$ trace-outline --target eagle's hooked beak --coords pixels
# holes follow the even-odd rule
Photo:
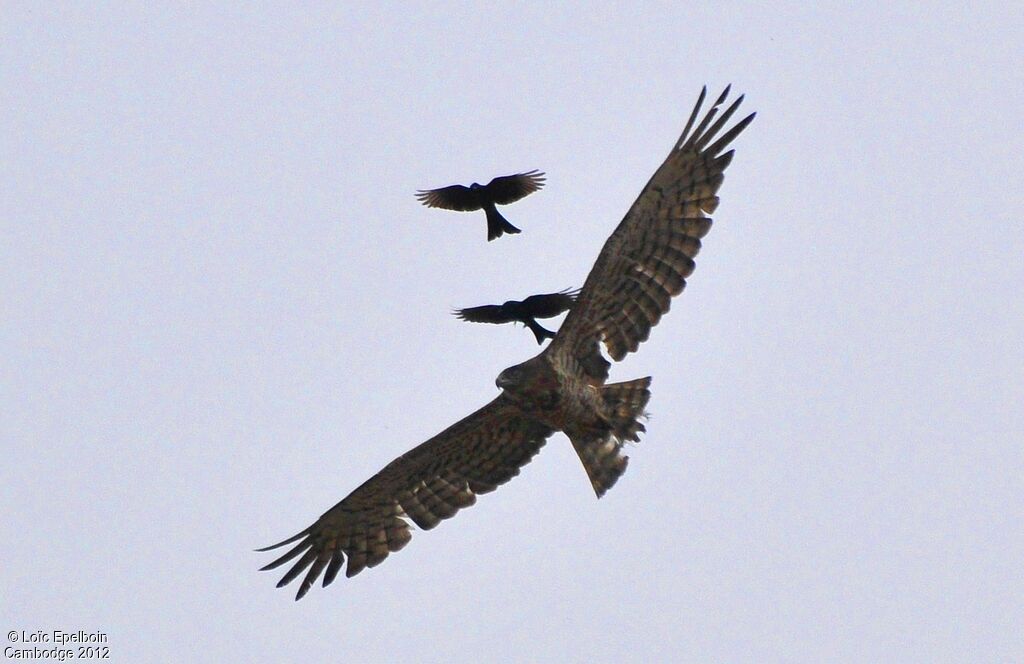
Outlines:
[[[496,378],[495,383],[499,389],[504,390],[514,385],[514,381],[508,376],[507,372],[504,371]]]

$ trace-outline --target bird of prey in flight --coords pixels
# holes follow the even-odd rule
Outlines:
[[[475,182],[468,187],[461,185],[453,185],[436,189],[418,191],[416,197],[424,206],[459,211],[474,211],[482,208],[486,215],[489,242],[506,233],[515,234],[522,231],[510,223],[498,212],[496,205],[508,205],[542,188],[545,182],[544,173],[537,170],[533,170],[528,172],[494,178],[486,185],[481,185]]]
[[[429,530],[518,474],[554,432],[562,431],[573,444],[598,498],[611,488],[626,469],[627,457],[620,452],[626,441],[638,441],[644,426],[639,422],[649,397],[650,377],[608,384],[610,362],[601,353],[602,342],[610,360],[618,361],[637,349],[670,306],[671,298],[683,290],[719,200],[717,193],[734,152],[726,149],[754,118],[752,113],[720,134],[743,100],[742,96],[722,109],[729,92],[728,86],[703,117],[697,120],[707,92],[703,89],[680,137],[604,245],[564,323],[550,344],[534,358],[501,371],[495,382],[501,393],[486,405],[388,464],[302,531],[260,552],[292,544],[288,551],[261,569],[270,570],[291,562],[278,588],[302,576],[295,599],[302,598],[323,573],[323,586],[331,584],[347,561],[347,577],[379,564],[411,541],[410,523]]]
[[[500,305],[486,305],[461,309],[453,312],[458,318],[469,322],[498,324],[514,322],[524,323],[534,334],[538,344],[542,344],[544,340],[554,338],[556,334],[537,323],[536,318],[551,318],[570,310],[579,291],[566,290],[556,293],[533,295],[522,301],[510,300]]]

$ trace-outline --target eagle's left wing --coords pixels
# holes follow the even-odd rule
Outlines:
[[[305,572],[295,599],[303,597],[322,572],[324,587],[332,582],[347,559],[346,576],[351,577],[365,568],[377,565],[391,553],[404,547],[411,538],[409,519],[422,529],[430,529],[476,502],[476,495],[489,492],[511,479],[539,450],[554,430],[521,414],[502,394],[487,405],[393,461],[324,514],[312,525],[290,538],[257,551],[266,551],[297,542],[296,546],[261,569],[271,570],[299,557],[277,585],[281,588]]]

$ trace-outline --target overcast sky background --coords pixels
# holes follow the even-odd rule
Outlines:
[[[2,542],[0,629],[106,631],[114,661],[1024,661],[1024,260],[1024,143],[1023,12],[1009,3],[868,9],[774,4],[760,9],[717,3],[444,5],[328,4],[315,9],[181,5],[57,9],[7,1],[0,10],[0,391]],[[688,288],[638,352],[611,370],[615,381],[654,375],[648,432],[632,451],[629,472],[598,502],[566,438],[557,434],[519,477],[371,570],[292,602],[296,586],[275,590],[279,574],[256,571],[273,557],[251,551],[299,531],[392,459],[492,399],[496,374],[539,350],[528,330],[459,323],[448,310],[581,285],[601,246],[676,139],[703,84],[715,93],[731,81],[759,117],[737,141],[714,224]],[[487,243],[483,215],[429,211],[414,200],[414,190],[532,169],[547,171],[547,187],[504,211],[524,233]]]

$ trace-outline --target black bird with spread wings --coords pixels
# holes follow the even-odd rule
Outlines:
[[[625,442],[639,440],[651,377],[607,384],[610,363],[600,352],[601,343],[614,362],[638,348],[684,287],[719,200],[716,195],[734,151],[725,149],[755,118],[749,115],[718,136],[741,102],[742,96],[722,111],[728,87],[698,123],[697,119],[707,91],[703,90],[678,141],[604,245],[576,301],[552,342],[536,357],[502,371],[495,383],[502,392],[486,405],[388,464],[301,532],[260,552],[292,544],[291,549],[261,569],[270,570],[295,560],[278,584],[280,588],[302,575],[296,598],[302,598],[323,573],[323,586],[332,583],[347,560],[347,577],[377,565],[411,541],[410,521],[426,531],[514,477],[556,431],[564,431],[577,452],[598,498],[624,473],[628,458],[620,452]]]
[[[510,300],[500,305],[486,305],[461,309],[452,312],[460,319],[470,322],[499,324],[515,322],[524,323],[534,334],[538,344],[542,344],[544,340],[554,338],[556,334],[537,323],[536,318],[551,318],[567,311],[571,308],[579,291],[567,290],[554,293],[528,296],[524,301]]]
[[[496,239],[505,233],[514,234],[522,231],[510,223],[498,212],[496,205],[504,205],[512,203],[542,188],[545,181],[544,174],[536,169],[528,172],[494,178],[486,185],[481,185],[475,182],[468,187],[461,185],[453,185],[437,189],[417,191],[416,197],[425,206],[458,211],[474,211],[482,208],[486,215],[489,241]]]

